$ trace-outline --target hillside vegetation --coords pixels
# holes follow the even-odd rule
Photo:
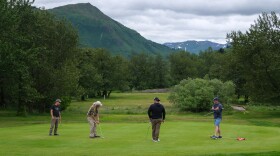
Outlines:
[[[146,39],[137,32],[136,31],[126,27],[118,22],[112,19],[104,14],[97,8],[93,6],[89,3],[79,3],[81,4],[68,5],[51,9],[49,11],[59,17],[69,20],[78,31],[79,35],[80,43],[82,47],[99,48],[104,48],[114,54],[120,54],[126,56],[130,56],[136,53],[144,52],[151,54],[160,54],[166,56],[172,52],[173,50],[168,47],[154,42]]]

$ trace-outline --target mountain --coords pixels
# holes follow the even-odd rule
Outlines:
[[[126,27],[120,23],[112,19],[104,14],[97,8],[93,6],[89,3],[78,3],[80,4],[68,5],[48,10],[56,16],[60,18],[64,18],[70,21],[74,27],[78,30],[79,35],[80,43],[82,47],[100,48],[104,48],[115,54],[120,54],[126,56],[130,56],[134,53],[138,53],[143,52],[155,54],[160,53],[165,56],[172,52],[172,49],[164,45],[156,43],[152,41],[148,40],[143,37],[136,31]]]
[[[189,40],[191,41],[179,42],[173,42],[165,43],[163,44],[173,49],[179,50],[177,49],[179,49],[188,51],[192,53],[196,53],[196,54],[200,52],[201,51],[207,50],[210,46],[213,50],[219,50],[221,48],[225,48],[228,46],[225,44],[221,44],[209,41],[199,41]]]

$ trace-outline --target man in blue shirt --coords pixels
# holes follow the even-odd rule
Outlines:
[[[223,107],[221,103],[219,101],[218,97],[216,97],[213,99],[213,103],[214,103],[212,107],[212,109],[214,116],[215,133],[216,134],[210,137],[214,139],[221,138],[222,138],[221,133],[220,127],[220,123],[222,119],[222,113]]]

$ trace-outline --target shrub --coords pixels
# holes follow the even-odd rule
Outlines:
[[[171,92],[168,98],[174,105],[182,110],[186,111],[199,112],[209,110],[209,109],[212,105],[212,98],[218,96],[221,100],[221,102],[229,103],[231,101],[235,91],[235,87],[233,83],[230,81],[228,81],[224,83],[221,81],[217,79],[210,80],[206,79],[202,79],[198,78],[194,79],[189,78],[184,80],[183,80],[171,90]]]

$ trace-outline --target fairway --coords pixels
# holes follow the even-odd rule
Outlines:
[[[148,123],[105,123],[101,125],[105,139],[88,139],[89,125],[86,123],[69,123],[60,125],[59,132],[61,136],[48,136],[49,124],[37,124],[25,126],[0,128],[0,155],[95,155],[103,156],[112,155],[116,156],[131,155],[148,156],[153,155],[155,156],[170,155],[236,155],[249,153],[253,155],[260,153],[259,155],[280,155],[280,129],[276,127],[268,127],[227,124],[222,124],[223,139],[213,140],[208,137],[212,134],[213,127],[212,123],[206,122],[167,122],[162,125],[160,137],[161,141],[157,143],[152,142],[150,135],[151,130]],[[242,141],[235,141],[236,136],[244,137],[248,140]],[[147,131],[149,127],[149,132],[147,137]]]

